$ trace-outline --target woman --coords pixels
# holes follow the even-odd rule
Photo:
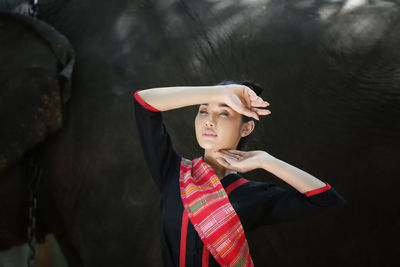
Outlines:
[[[134,99],[136,120],[145,157],[161,195],[161,213],[162,253],[165,266],[253,266],[246,238],[245,233],[263,225],[284,221],[315,213],[344,200],[330,185],[297,168],[274,157],[264,151],[241,151],[247,138],[253,131],[260,116],[268,116],[271,112],[264,108],[270,105],[254,92],[259,87],[249,82],[233,83],[228,82],[213,86],[173,87],[156,88],[135,92]],[[199,144],[204,150],[204,155],[192,160],[186,159],[176,153],[172,146],[168,133],[162,121],[161,112],[191,105],[200,105],[195,121],[196,138]],[[255,182],[246,180],[236,172],[244,173],[261,167],[294,187],[287,190],[266,182]]]

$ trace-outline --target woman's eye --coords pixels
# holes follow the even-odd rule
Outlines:
[[[229,114],[225,112],[221,112],[223,113],[220,113],[220,115],[228,116]]]
[[[203,110],[200,110],[199,113],[202,114],[207,114],[207,112]]]

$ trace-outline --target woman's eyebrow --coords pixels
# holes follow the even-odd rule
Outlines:
[[[222,107],[231,108],[231,107],[223,103],[221,103],[217,106],[219,107]],[[203,103],[205,104],[200,104],[200,106],[204,105],[205,106],[209,106],[209,104],[207,103]]]
[[[231,107],[223,103],[218,105],[220,107],[224,107],[231,108]]]

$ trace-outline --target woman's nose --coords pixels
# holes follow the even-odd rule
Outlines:
[[[215,124],[211,116],[208,118],[207,119],[205,123],[205,126],[208,127],[215,127]]]

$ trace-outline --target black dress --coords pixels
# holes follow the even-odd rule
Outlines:
[[[164,266],[179,266],[180,252],[181,229],[183,209],[179,185],[179,174],[181,158],[173,148],[168,132],[163,122],[161,112],[154,111],[135,93],[134,102],[136,121],[145,158],[151,173],[160,193],[162,253]],[[308,196],[299,192],[295,188],[285,189],[268,182],[258,182],[250,181],[233,190],[229,195],[229,199],[241,222],[246,233],[263,225],[285,221],[318,213],[326,208],[345,201],[333,188]],[[189,219],[186,243],[186,266],[201,267],[202,261],[203,243]],[[229,174],[220,181],[225,188],[242,177],[240,174]],[[209,266],[219,266],[210,253]]]

